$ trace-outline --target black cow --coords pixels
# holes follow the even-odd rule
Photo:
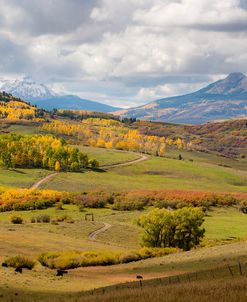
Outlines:
[[[56,276],[63,276],[63,275],[68,273],[68,271],[59,269],[58,268]]]
[[[15,270],[15,272],[22,273],[22,268],[21,267],[17,267]]]

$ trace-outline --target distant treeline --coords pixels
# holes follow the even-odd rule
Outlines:
[[[82,120],[90,118],[98,118],[103,119],[114,120],[122,122],[126,124],[130,124],[136,122],[136,118],[122,118],[119,116],[113,114],[100,112],[91,111],[79,110],[67,110],[59,109],[61,110],[53,109],[51,112],[52,116],[58,116],[71,119],[72,120]]]

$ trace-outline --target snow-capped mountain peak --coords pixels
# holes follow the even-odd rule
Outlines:
[[[56,94],[44,84],[40,84],[35,82],[30,76],[26,76],[21,79],[11,80],[4,80],[0,81],[0,89],[1,91],[5,91],[17,97],[19,97],[25,100],[29,100],[35,98],[39,99],[44,98],[49,98],[55,96],[56,96]]]

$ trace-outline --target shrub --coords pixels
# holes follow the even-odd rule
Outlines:
[[[55,203],[59,202],[62,196],[66,195],[66,193],[49,190],[40,190],[18,189],[11,189],[0,192],[0,211],[13,211],[11,210],[20,211],[24,210],[45,209],[54,206]]]
[[[62,204],[70,204],[74,201],[73,200],[72,198],[68,196],[63,196],[65,197],[62,197],[60,201],[61,201]]]
[[[63,205],[63,204],[64,203],[60,202],[56,204],[56,210],[64,210]]]
[[[39,256],[38,261],[44,266],[46,266],[52,269],[71,269],[79,267],[93,266],[102,265],[110,265],[118,263],[118,253],[106,252],[63,252],[61,253],[44,253]]]
[[[132,251],[134,252],[127,252],[122,254],[119,258],[119,262],[122,263],[127,263],[140,260],[141,258],[139,257],[141,256],[136,253],[137,252]]]
[[[50,223],[50,219],[51,220],[49,215],[45,214],[41,214],[43,215],[40,215],[36,217],[36,221],[39,223]]]
[[[63,215],[58,217],[54,220],[52,221],[55,222],[53,221],[57,222],[61,222],[74,223],[74,220],[69,216],[67,215]]]
[[[143,198],[137,198],[123,197],[121,196],[116,198],[112,206],[113,209],[115,210],[126,211],[139,210],[143,210],[146,205],[147,205],[148,201],[145,197]]]
[[[21,255],[17,255],[17,256],[10,257],[7,259],[6,259],[4,263],[9,267],[18,268],[26,268],[30,270],[35,266],[35,262],[33,260]]]
[[[247,214],[247,202],[243,201],[242,201],[239,206],[239,210],[243,212],[245,214]]]
[[[88,167],[93,168],[91,169],[95,169],[99,168],[99,162],[95,159],[90,159],[88,163]]]
[[[141,248],[143,249],[126,252],[110,251],[112,252],[96,252],[92,251],[82,252],[55,252],[43,253],[38,257],[38,261],[44,266],[48,267],[52,269],[71,269],[79,267],[95,266],[102,265],[112,265],[122,263],[126,263],[136,261],[153,257],[158,257],[169,254],[174,253],[178,251],[178,249],[172,248],[163,248],[159,249],[145,248]]]
[[[83,205],[79,205],[78,208],[79,212],[85,212],[86,210],[85,211],[85,206]]]
[[[36,222],[36,218],[35,217],[31,217],[30,221],[31,223],[35,223]]]
[[[77,195],[74,198],[74,203],[78,205],[84,205],[85,207],[96,208],[104,208],[108,203],[112,202],[112,194],[106,192],[100,191],[98,192],[93,192]]]
[[[22,224],[23,222],[23,218],[19,216],[14,215],[13,214],[10,218],[11,223],[16,224]]]

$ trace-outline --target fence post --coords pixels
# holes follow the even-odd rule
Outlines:
[[[142,280],[140,278],[140,286],[142,290]]]
[[[233,275],[234,277],[233,272],[231,268],[229,264],[228,267],[230,273],[233,278]]]
[[[215,271],[211,270],[212,277],[214,280],[214,272]]]
[[[243,275],[241,264],[239,261],[239,267],[240,275]]]

